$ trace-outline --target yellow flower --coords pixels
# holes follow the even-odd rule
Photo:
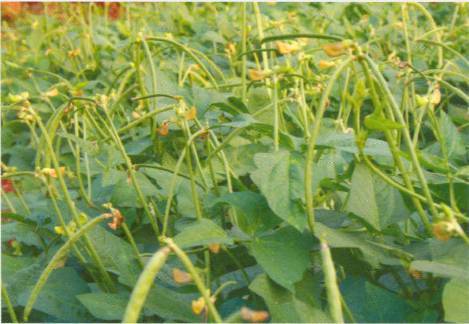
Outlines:
[[[190,110],[185,113],[184,118],[187,120],[191,120],[195,119],[197,114],[197,110],[195,106],[193,106]]]
[[[258,81],[262,80],[266,77],[265,73],[261,70],[250,69],[248,70],[249,78],[254,81]]]
[[[215,243],[213,244],[209,244],[209,246],[208,247],[211,252],[215,254],[218,254],[220,250],[220,244]]]
[[[279,53],[283,55],[293,53],[299,50],[300,48],[299,44],[297,42],[291,43],[284,42],[278,41],[277,43],[276,41],[276,46]]]
[[[58,88],[54,88],[44,93],[44,96],[47,97],[54,97],[58,95],[59,93],[57,89]]]
[[[55,233],[59,235],[65,235],[65,231],[63,227],[61,226],[55,226],[54,229]]]
[[[201,297],[196,300],[193,300],[192,303],[192,309],[193,313],[197,315],[201,314],[204,309],[205,309],[205,301],[203,297]]]
[[[330,57],[336,57],[345,54],[346,50],[351,47],[352,43],[348,40],[349,41],[345,40],[346,41],[336,43],[326,44],[322,46],[323,51]]]

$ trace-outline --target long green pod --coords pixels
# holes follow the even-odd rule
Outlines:
[[[93,219],[84,225],[74,234],[70,236],[70,237],[61,248],[57,251],[40,276],[35,285],[26,304],[23,315],[23,320],[26,322],[37,298],[41,290],[46,283],[49,277],[59,261],[66,255],[68,251],[77,241],[80,238],[95,226],[102,221],[109,217],[106,215],[102,215]]]
[[[311,232],[314,233],[314,225],[315,221],[314,210],[312,186],[313,174],[313,162],[316,142],[319,135],[320,126],[325,110],[326,110],[328,98],[332,90],[336,80],[337,80],[343,70],[352,62],[352,58],[350,56],[337,67],[331,77],[322,95],[319,106],[317,110],[311,135],[309,139],[305,167],[305,196],[308,220],[308,224]]]
[[[154,280],[158,273],[165,263],[170,252],[169,247],[163,247],[156,252],[149,261],[140,275],[130,297],[130,299],[127,305],[122,322],[125,323],[136,323],[138,319],[149,292],[153,285]]]
[[[328,40],[341,41],[344,39],[343,37],[325,34],[309,33],[300,33],[298,34],[290,34],[271,36],[263,38],[260,42],[262,44],[275,41],[302,38],[324,39]]]
[[[330,249],[327,243],[323,238],[320,241],[322,265],[324,274],[330,315],[333,322],[338,323],[344,323],[341,302],[341,296],[339,288],[337,283],[336,272],[331,254]]]

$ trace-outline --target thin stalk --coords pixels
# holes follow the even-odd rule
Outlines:
[[[320,125],[322,121],[322,118],[327,106],[328,97],[331,92],[336,81],[344,69],[349,65],[352,60],[353,59],[349,57],[338,66],[333,73],[322,95],[313,125],[313,129],[310,137],[308,143],[307,153],[305,167],[305,197],[309,228],[312,233],[314,233],[314,227],[315,221],[313,195],[312,189],[313,171],[313,163],[314,159],[316,142],[319,135]]]
[[[59,181],[60,186],[63,192],[64,198],[76,224],[80,227],[80,218],[78,213],[74,202],[71,197],[64,179],[60,169],[58,160],[53,149],[52,143],[48,133],[46,129],[38,115],[36,119],[42,132],[46,142],[50,157]],[[113,290],[114,284],[109,275],[106,271],[103,264],[101,259],[97,253],[95,248],[88,237],[85,233],[84,237],[83,237],[88,250],[106,284],[110,290]]]
[[[222,323],[222,320],[211,299],[210,294],[210,290],[205,286],[198,273],[191,261],[185,252],[181,249],[174,243],[172,239],[168,238],[162,240],[178,257],[185,267],[187,271],[191,274],[192,278],[198,289],[200,293],[204,299],[208,309],[209,313],[217,323]]]
[[[246,2],[243,2],[242,5],[242,53],[245,53],[247,49],[247,25],[246,14],[247,16],[246,9]],[[245,54],[242,58],[242,77],[241,75],[242,81],[242,99],[243,103],[246,103],[246,99],[247,93],[246,86],[247,64],[247,58]]]
[[[12,304],[5,286],[2,282],[1,287],[2,285],[2,302],[4,302],[5,303],[7,307],[8,313],[12,322],[14,323],[18,323],[18,319],[16,315],[15,311]]]
[[[404,127],[402,131],[403,137],[410,154],[413,165],[418,177],[432,214],[434,219],[438,219],[438,214],[435,208],[433,200],[429,188],[418,159],[417,154],[412,142],[408,128]],[[397,105],[393,96],[384,78],[376,65],[371,58],[365,55],[364,57],[371,69],[387,98],[392,110],[398,121],[401,125],[405,125],[405,122],[402,113]]]

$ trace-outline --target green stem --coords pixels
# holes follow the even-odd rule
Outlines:
[[[162,239],[168,246],[178,257],[192,277],[192,278],[204,300],[208,308],[209,313],[217,323],[222,323],[222,320],[211,299],[210,294],[210,290],[205,286],[198,273],[191,261],[185,252],[178,247],[170,238]]]
[[[2,285],[2,297],[3,299],[2,304],[3,302],[6,304],[8,312],[10,316],[11,321],[14,323],[18,323],[18,319],[16,315],[15,311],[12,304],[5,286],[2,282],[1,287]]]
[[[326,109],[329,95],[331,93],[333,86],[343,70],[349,65],[353,58],[348,58],[338,66],[333,73],[322,95],[313,125],[313,129],[310,137],[308,143],[307,153],[305,167],[305,197],[309,228],[312,233],[314,233],[314,226],[315,222],[313,198],[312,186],[313,174],[313,163],[315,152],[315,147],[318,136],[323,115]]]

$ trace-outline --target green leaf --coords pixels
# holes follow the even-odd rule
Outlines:
[[[231,244],[233,243],[232,239],[228,236],[224,230],[212,221],[208,219],[204,218],[196,221],[188,225],[184,226],[181,232],[174,237],[174,241],[179,247],[183,248],[187,248],[197,246],[219,243],[220,244]]]
[[[448,154],[448,158],[450,159],[464,155],[466,152],[463,139],[461,134],[446,113],[442,110],[440,110],[440,117],[438,121],[439,122],[442,135],[441,138]]]
[[[130,244],[123,239],[113,234],[101,227],[97,226],[87,234],[88,235],[104,265],[106,269],[119,275],[119,281],[130,286],[134,284],[141,270],[136,260],[136,257]]]
[[[387,252],[393,249],[385,249],[382,247],[372,243],[371,238],[365,233],[360,234],[358,233],[349,233],[342,230],[330,228],[329,227],[318,222],[315,223],[315,235],[327,241],[330,246],[334,248],[358,248],[364,254],[366,261],[376,268],[380,263],[394,265],[400,265],[400,260],[392,257]]]
[[[445,286],[443,292],[442,300],[444,311],[444,319],[448,322],[465,323],[469,322],[469,280],[451,279]]]
[[[456,265],[447,264],[439,262],[423,260],[418,260],[411,263],[411,268],[420,271],[425,272],[429,272],[442,277],[457,278],[465,280],[469,280],[469,272],[467,268],[468,267],[464,267]]]
[[[170,322],[175,321],[180,321],[192,323],[202,321],[202,319],[193,314],[191,306],[191,301],[199,297],[197,294],[182,294],[161,286],[157,284],[149,293],[145,306],[145,314],[155,314],[165,319]]]
[[[268,308],[272,322],[283,323],[307,323],[330,322],[329,318],[321,309],[310,304],[305,301],[299,299],[290,291],[280,286],[271,280],[264,274],[259,274],[254,280],[248,288],[263,298]]]
[[[390,323],[405,322],[407,317],[413,310],[407,302],[397,295],[376,286],[368,282],[364,279],[360,277],[348,277],[340,286],[344,298],[354,317],[355,321],[359,322],[385,322]]]
[[[396,223],[404,219],[410,214],[406,207],[400,192],[389,185],[375,175],[363,164],[359,164],[355,168],[352,178],[351,191],[346,210],[353,213],[362,218],[378,230],[382,230],[387,226],[391,224]]]
[[[43,246],[41,242],[40,236],[36,232],[38,227],[33,225],[22,223],[16,222],[6,223],[8,224],[2,224],[1,229],[1,237],[3,243],[9,240],[14,239],[24,244],[39,247],[37,248],[42,248]]]
[[[383,131],[403,128],[403,125],[391,120],[384,117],[372,114],[369,115],[364,118],[364,123],[367,128],[371,130]]]
[[[280,151],[271,153],[259,153],[254,156],[254,160],[258,170],[251,173],[251,178],[258,187],[267,200],[270,208],[281,218],[298,229],[303,230],[306,226],[306,219],[301,200],[304,195],[304,179],[303,172],[304,166],[303,159],[300,155],[286,151]]]
[[[254,239],[250,246],[251,253],[264,270],[275,282],[292,291],[295,283],[301,280],[305,271],[308,267],[310,263],[310,250],[313,244],[312,237],[307,234],[302,234],[292,227],[284,227],[272,234]]]
[[[113,320],[121,320],[124,314],[125,309],[128,301],[128,297],[121,295],[117,294],[105,293],[97,292],[99,293],[92,293],[82,294],[77,296],[78,299],[87,309],[95,318],[99,319],[112,321]]]
[[[176,181],[176,185],[173,193],[177,199],[177,209],[179,213],[186,217],[196,218],[195,209],[192,198],[190,180],[184,177],[178,176]],[[151,168],[142,168],[141,171],[146,175],[151,178],[155,180],[160,188],[158,190],[160,194],[167,197],[171,186],[171,182],[173,177],[173,173],[168,171]],[[200,196],[204,195],[203,194],[202,189],[198,186],[196,188]],[[174,166],[175,162],[171,164],[171,168],[175,167]]]
[[[246,191],[244,192],[234,192],[223,195],[211,201],[210,205],[213,206],[222,203],[228,204],[234,207],[237,214],[239,227],[247,234],[251,235],[271,229],[280,223],[281,221],[270,209],[264,197],[257,193]]]
[[[134,186],[130,179],[126,176],[115,184],[111,200],[114,206],[125,207],[142,207]],[[159,193],[157,189],[144,174],[139,172],[135,172],[136,179],[139,186],[143,193],[145,197],[151,196],[155,196]]]
[[[53,271],[44,287],[41,291],[34,305],[34,309],[48,314],[57,318],[61,321],[72,322],[87,322],[90,318],[86,309],[77,299],[76,295],[87,293],[89,289],[86,283],[72,267],[65,267]],[[18,298],[20,305],[25,306],[33,286],[31,284],[30,289],[20,294]]]

